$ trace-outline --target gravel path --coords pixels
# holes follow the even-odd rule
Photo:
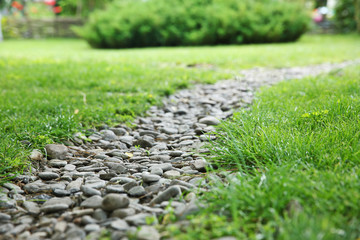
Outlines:
[[[87,137],[81,134],[76,134],[73,146],[65,147],[64,145],[52,144],[46,146],[47,158],[35,149],[29,157],[39,165],[32,174],[17,176],[12,183],[7,183],[0,187],[0,239],[85,239],[97,239],[104,229],[111,230],[111,239],[127,239],[127,233],[135,234],[137,239],[150,240],[160,239],[161,235],[149,222],[156,224],[158,216],[166,213],[165,208],[170,205],[175,208],[175,214],[180,218],[199,209],[194,191],[207,191],[209,187],[208,180],[220,178],[215,175],[205,179],[207,162],[200,154],[207,151],[203,147],[209,138],[206,134],[216,130],[214,126],[232,115],[233,110],[250,106],[254,92],[261,86],[273,84],[280,81],[320,74],[360,62],[355,60],[336,64],[323,64],[314,66],[277,69],[263,69],[259,68],[241,71],[239,79],[222,81],[212,85],[196,85],[191,89],[183,90],[164,100],[164,107],[151,107],[146,116],[135,119],[136,128],[132,130],[125,126],[118,126],[111,128],[104,126],[100,129],[90,130]],[[87,138],[93,141],[88,143]]]

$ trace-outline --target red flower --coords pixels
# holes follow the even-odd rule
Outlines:
[[[46,0],[44,1],[46,5],[53,6],[56,4],[56,0]]]
[[[13,2],[12,2],[11,6],[14,8],[18,9],[20,11],[24,9],[22,8],[24,8],[22,4],[16,1],[15,1]]]
[[[58,14],[62,12],[62,7],[61,6],[57,6],[53,8],[53,12],[56,14]]]

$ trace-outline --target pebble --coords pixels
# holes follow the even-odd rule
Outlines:
[[[59,174],[52,172],[42,172],[37,175],[43,180],[52,180],[60,177]]]
[[[116,220],[112,222],[111,223],[111,227],[116,230],[123,231],[125,231],[129,229],[129,226],[126,221],[122,220],[123,219],[119,219],[117,220]]]
[[[137,234],[137,239],[140,240],[160,240],[160,235],[159,233],[154,227],[150,226],[142,226]]]
[[[74,171],[76,168],[76,166],[72,164],[67,164],[64,166],[64,170],[67,171]]]
[[[7,222],[11,220],[11,216],[7,214],[3,213],[0,213],[0,223],[2,223]]]
[[[128,207],[130,202],[128,198],[124,196],[119,194],[111,193],[112,194],[108,194],[103,198],[102,205],[102,209],[106,211],[112,211],[120,208],[124,208]]]
[[[76,179],[77,180],[71,182],[67,185],[66,190],[70,191],[71,192],[76,192],[80,191],[80,189],[83,183],[83,178],[80,178]]]
[[[110,130],[101,130],[100,132],[102,136],[102,139],[106,141],[114,141],[118,139],[118,138],[114,132]]]
[[[143,173],[142,176],[143,181],[147,183],[154,182],[155,182],[159,181],[161,177],[159,175],[151,174],[147,174]],[[162,171],[161,168],[160,170]]]
[[[40,212],[40,208],[39,208],[37,203],[30,201],[24,201],[23,203],[23,207],[32,215],[38,215]]]
[[[60,203],[59,204],[55,204],[46,206],[42,206],[40,210],[45,213],[51,213],[61,211],[67,210],[70,207],[66,204]]]
[[[220,121],[216,118],[212,116],[208,116],[206,117],[205,117],[199,120],[199,124],[200,123],[208,125],[219,125],[220,123]]]
[[[175,185],[168,188],[163,192],[161,193],[153,199],[150,203],[150,205],[158,204],[164,201],[167,201],[174,197],[175,197],[181,194],[181,190],[179,186]]]
[[[146,193],[145,189],[143,188],[145,187],[140,186],[136,186],[132,188],[128,191],[129,196],[134,197],[140,197],[145,195]]]
[[[88,232],[95,232],[100,231],[100,226],[96,224],[87,224],[84,228],[85,231]]]
[[[111,217],[115,217],[120,218],[122,219],[127,217],[130,216],[135,215],[136,212],[135,209],[131,208],[124,208],[122,209],[116,209],[111,215]]]
[[[106,188],[106,193],[124,193],[126,192],[123,186],[119,185],[107,185]]]
[[[147,224],[147,220],[148,218],[152,218],[153,216],[152,214],[144,213],[140,213],[138,214],[126,217],[125,220],[127,222],[132,225],[136,226],[145,225]]]
[[[31,160],[36,161],[41,161],[43,158],[43,154],[38,150],[34,149],[30,154],[30,156],[29,156]]]
[[[65,145],[59,144],[49,144],[45,146],[45,148],[48,159],[59,159],[61,160],[66,159],[68,151],[68,149]]]
[[[158,176],[162,176],[163,174],[163,170],[159,167],[153,167],[151,170],[151,174],[158,175]]]
[[[86,199],[82,202],[80,206],[86,208],[100,208],[102,207],[102,203],[103,199],[101,196],[96,195],[91,197],[90,197]]]
[[[64,167],[67,163],[67,162],[63,160],[53,159],[49,161],[48,164],[50,167],[54,167],[59,168]]]
[[[170,170],[168,171],[167,171],[162,175],[166,178],[175,178],[180,176],[180,172],[175,170]]]

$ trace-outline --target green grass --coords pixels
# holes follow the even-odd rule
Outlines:
[[[229,184],[222,185],[203,196],[209,206],[191,219],[192,224],[184,234],[170,227],[170,233],[177,235],[179,239],[211,239],[222,236],[233,235],[240,239],[359,239],[360,235],[360,207],[359,203],[360,195],[360,76],[359,65],[343,71],[336,71],[328,75],[281,83],[275,86],[262,90],[251,110],[238,112],[231,121],[224,122],[220,128],[219,138],[210,146],[215,157],[212,161],[222,169],[238,169]]]
[[[314,64],[324,62],[336,62],[357,58],[360,54],[359,36],[350,35],[346,36],[306,36],[296,43],[261,45],[205,47],[157,48],[122,50],[92,50],[82,40],[22,40],[6,41],[0,44],[0,122],[0,176],[5,176],[7,172],[13,172],[25,166],[28,162],[26,157],[31,149],[36,148],[42,149],[46,143],[58,142],[71,137],[74,132],[102,124],[114,124],[131,120],[135,116],[142,114],[150,105],[159,104],[161,97],[168,95],[180,88],[188,87],[194,82],[213,82],[220,79],[231,78],[241,69],[257,66],[275,67]],[[32,146],[24,146],[18,142],[22,140],[28,140]],[[186,68],[186,65],[200,64],[199,67]]]

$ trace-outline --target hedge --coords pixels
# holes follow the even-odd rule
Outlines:
[[[75,29],[78,35],[86,39],[92,47],[101,48],[123,48],[157,46],[202,45],[231,44],[254,43],[285,42],[297,40],[307,29],[310,17],[300,5],[279,0],[264,0],[260,1],[244,0],[145,0],[120,0],[109,4],[105,10],[97,11],[92,14],[84,27]]]

